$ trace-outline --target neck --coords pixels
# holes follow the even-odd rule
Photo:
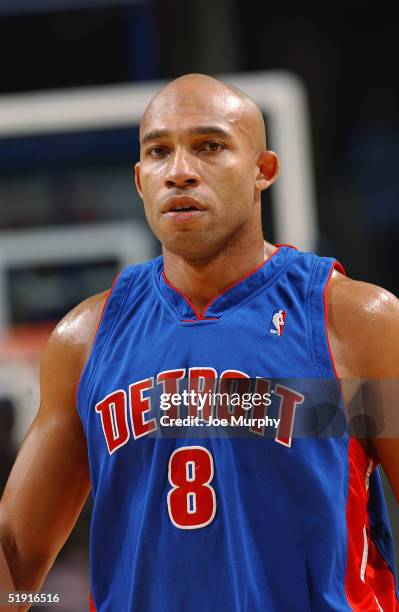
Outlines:
[[[270,257],[276,250],[275,246],[265,241],[261,237],[249,244],[225,249],[213,257],[193,261],[185,259],[183,256],[175,254],[163,247],[164,268],[165,274],[169,282],[190,299],[198,312],[202,312],[204,308],[212,298],[239,279],[248,274]]]

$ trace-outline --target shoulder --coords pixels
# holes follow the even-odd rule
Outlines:
[[[397,376],[397,369],[399,338],[399,300],[390,292],[378,286],[351,279],[334,270],[327,289],[326,295],[328,319],[328,331],[338,372],[343,371],[343,375],[349,374],[361,378],[385,378]],[[396,351],[396,360],[392,359]]]
[[[61,341],[72,342],[75,344],[81,344],[92,340],[110,290],[105,291],[91,296],[80,303],[69,312],[56,326],[52,334],[52,339]]]
[[[42,356],[42,375],[49,371],[54,375],[54,370],[61,375],[67,374],[76,383],[88,358],[100,319],[110,290],[107,290],[86,299],[70,311],[57,325],[50,336]]]

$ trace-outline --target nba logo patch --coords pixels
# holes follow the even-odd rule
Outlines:
[[[286,311],[278,309],[273,312],[273,313],[269,329],[269,333],[274,335],[281,336],[283,332],[286,316]]]

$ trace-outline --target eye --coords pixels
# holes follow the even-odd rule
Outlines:
[[[202,143],[199,148],[202,151],[214,153],[212,152],[218,152],[224,149],[224,145],[219,142],[215,141],[209,141]]]
[[[149,149],[147,153],[152,157],[161,157],[167,154],[167,148],[163,146],[157,146],[150,149]]]

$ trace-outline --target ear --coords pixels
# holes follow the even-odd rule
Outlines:
[[[270,150],[266,150],[258,155],[256,163],[257,167],[256,188],[261,191],[267,189],[276,179],[279,173],[280,163],[277,154]]]
[[[135,184],[138,192],[141,198],[143,197],[142,192],[141,186],[140,171],[140,162],[137,162],[135,165],[134,170],[135,168]]]

